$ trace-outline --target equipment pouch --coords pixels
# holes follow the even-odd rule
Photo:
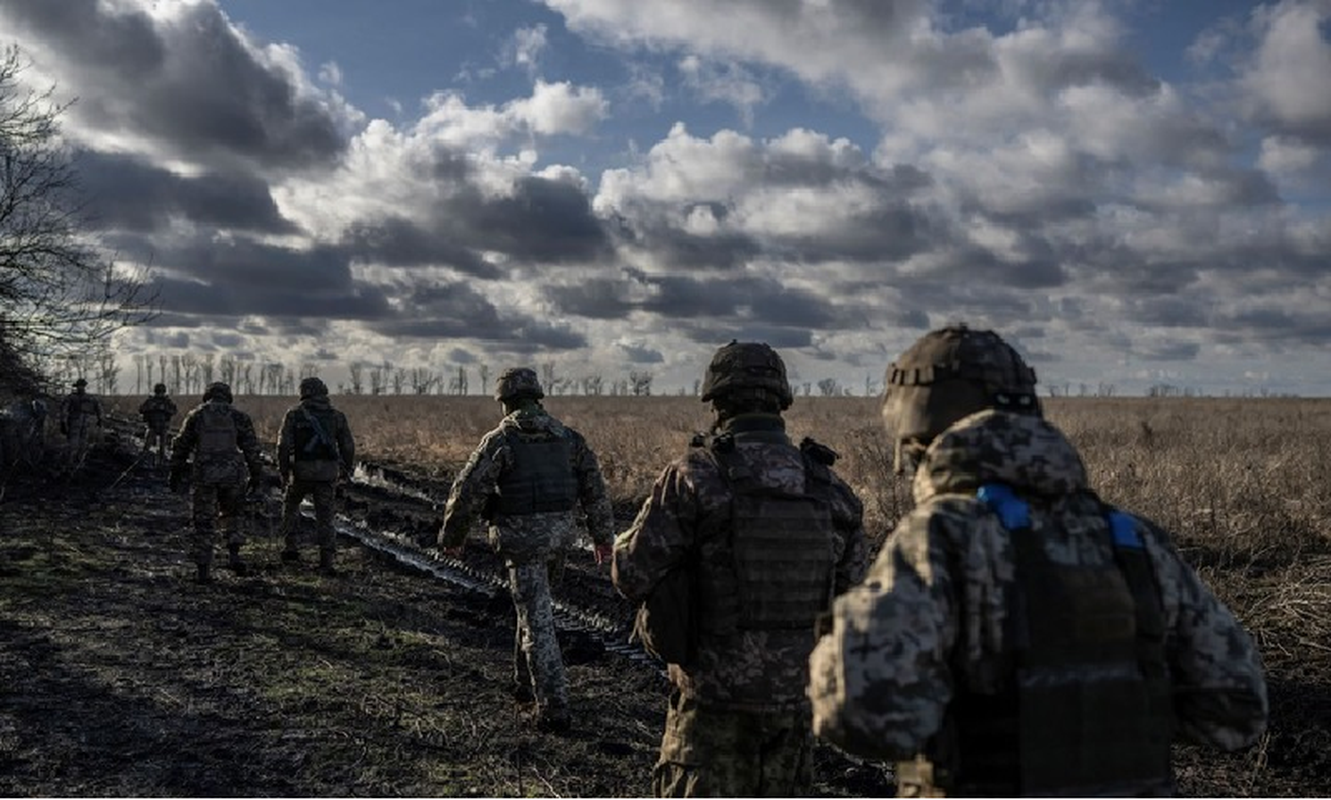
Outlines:
[[[695,654],[697,635],[696,608],[693,571],[682,565],[674,569],[659,581],[638,609],[631,639],[640,642],[647,651],[664,662],[685,665],[691,663]]]

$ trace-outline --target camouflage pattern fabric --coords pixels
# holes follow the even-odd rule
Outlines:
[[[805,689],[808,679],[808,656],[815,637],[810,629],[741,629],[727,636],[701,635],[695,660],[687,665],[671,664],[667,667],[679,699],[672,701],[654,783],[659,794],[795,794],[807,785],[807,766],[797,755],[809,723]],[[633,523],[615,542],[612,575],[617,590],[631,601],[642,602],[661,578],[693,556],[707,564],[719,558],[731,510],[731,491],[711,455],[701,448],[694,448],[665,468]],[[735,433],[735,452],[761,484],[801,494],[805,487],[805,461],[782,432],[777,440],[747,440],[738,430],[756,425],[771,433],[784,431],[780,415],[754,414],[735,416],[719,426],[717,433]],[[833,475],[830,497],[835,550],[834,591],[840,594],[859,581],[868,561],[860,501],[841,479]]]
[[[164,395],[154,395],[147,398],[139,407],[139,413],[146,423],[143,452],[147,452],[156,448],[159,461],[165,461],[167,453],[169,426],[171,420],[177,413],[177,406],[172,400]]]
[[[276,456],[279,472],[284,482],[295,472],[297,479],[307,481],[336,481],[340,475],[350,474],[355,465],[355,442],[346,417],[341,411],[333,407],[327,395],[315,395],[303,399],[296,405],[286,410],[280,430]],[[307,424],[304,417],[307,412],[317,420],[326,434],[336,443],[338,459],[310,461],[302,458],[296,451],[297,428]]]
[[[223,485],[195,483],[191,488],[193,526],[190,553],[195,564],[211,564],[216,541],[216,523],[220,520],[222,531],[227,545],[242,545],[245,540],[243,520],[245,485]]]
[[[1015,579],[1013,547],[998,518],[974,498],[979,485],[998,481],[1043,500],[1031,505],[1031,526],[1042,535],[1047,558],[1062,564],[1102,564],[1113,559],[1102,508],[1088,488],[1085,468],[1075,449],[1052,424],[1033,416],[983,410],[959,421],[932,442],[913,482],[916,509],[900,523],[863,582],[835,602],[831,634],[821,638],[810,659],[814,733],[851,751],[872,757],[905,760],[924,750],[941,726],[955,687],[982,693],[995,693],[1005,679],[1012,643],[1005,639],[1008,594]],[[1185,739],[1230,750],[1250,745],[1265,730],[1268,706],[1262,663],[1251,637],[1176,552],[1167,534],[1147,520],[1134,517],[1161,593],[1179,731]]]
[[[661,578],[696,551],[704,562],[713,560],[723,544],[718,522],[730,519],[731,493],[714,460],[701,447],[693,449],[664,469],[633,523],[615,542],[612,573],[616,589],[632,602],[642,602]],[[808,653],[812,643],[812,630],[741,630],[731,637],[703,642],[695,662],[686,668],[670,665],[671,679],[684,694],[710,704],[780,708],[804,704]],[[831,495],[833,524],[839,535],[836,541],[835,592],[840,593],[860,580],[867,563],[861,504],[845,482],[834,476]],[[804,462],[798,448],[736,438],[736,452],[762,484],[796,492],[804,491]],[[719,432],[731,431],[750,417],[762,417],[780,426],[779,415],[745,415],[731,419]]]
[[[247,477],[261,474],[260,447],[251,418],[245,413],[222,401],[211,401],[198,405],[187,414],[171,446],[171,466],[173,471],[183,471],[193,456],[191,470],[191,481],[196,484],[239,485],[243,488]],[[234,426],[236,442],[234,451],[218,454],[197,454],[203,418],[202,414],[209,411],[209,405],[215,413],[228,413]]]
[[[530,674],[539,706],[556,706],[567,703],[562,659],[555,636],[548,566],[576,536],[577,512],[546,512],[519,515],[498,515],[489,521],[489,542],[509,567],[510,588],[517,613],[516,651],[523,653],[522,664],[515,663],[515,675]],[[529,402],[508,414],[495,429],[486,434],[453,483],[438,539],[439,547],[454,547],[464,542],[474,519],[482,515],[504,472],[512,467],[514,451],[508,444],[508,437],[547,438],[551,436],[567,437],[572,443],[571,466],[577,479],[579,503],[586,518],[586,529],[594,544],[609,545],[614,535],[614,516],[598,461],[582,436],[547,413],[538,403]]]
[[[675,691],[670,699],[660,757],[652,775],[653,794],[658,797],[743,797],[808,796],[812,786],[813,739],[807,710],[753,713],[731,710],[715,710]]]
[[[312,481],[292,480],[287,483],[283,494],[280,530],[286,551],[296,551],[298,547],[298,522],[300,515],[300,504],[305,497],[310,496],[314,505],[317,542],[321,553],[334,554],[336,550],[336,534],[333,524],[336,507],[336,484],[330,481]]]
[[[70,464],[81,464],[86,456],[94,426],[101,426],[102,410],[100,402],[97,398],[82,391],[76,391],[66,396],[62,402],[61,419],[69,445],[68,460]]]

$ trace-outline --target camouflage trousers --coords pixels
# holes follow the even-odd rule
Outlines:
[[[809,795],[812,785],[813,738],[811,731],[811,712],[806,708],[798,710],[757,711],[707,707],[675,690],[671,695],[659,758],[653,773],[653,794],[658,797],[785,797]]]
[[[142,452],[147,453],[156,450],[156,460],[158,464],[165,464],[168,456],[169,434],[168,426],[164,424],[160,425],[147,424],[144,434],[144,443]]]
[[[68,446],[67,457],[67,463],[74,467],[81,466],[86,457],[93,438],[94,428],[96,424],[95,419],[87,416],[74,417],[69,421],[67,435]]]
[[[311,496],[315,513],[316,535],[321,553],[333,554],[336,550],[336,533],[333,525],[336,509],[336,485],[330,481],[305,481],[293,479],[287,483],[283,498],[280,532],[283,537],[285,549],[292,551],[298,549],[298,528],[301,502],[307,496]]]
[[[216,525],[219,520],[227,545],[242,545],[245,540],[242,521],[244,510],[245,484],[216,484],[194,483],[191,490],[194,532],[191,555],[196,564],[211,564],[216,540]]]
[[[509,563],[509,581],[516,612],[515,661],[514,674],[515,682],[520,686],[530,682],[539,707],[566,707],[568,702],[566,676],[561,652],[556,633],[550,587],[550,562],[540,559],[529,563]]]

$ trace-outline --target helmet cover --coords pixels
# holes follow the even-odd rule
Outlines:
[[[791,405],[793,398],[784,363],[778,353],[766,343],[750,342],[740,342],[733,340],[717,350],[707,368],[702,386],[701,401],[707,402],[719,397],[738,394],[769,394],[776,398],[783,410]]]
[[[506,369],[496,380],[494,392],[494,398],[500,402],[524,398],[539,399],[543,398],[544,394],[535,371],[525,367]]]

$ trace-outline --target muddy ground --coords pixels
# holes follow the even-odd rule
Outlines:
[[[56,477],[38,468],[9,474],[0,497],[0,796],[633,796],[646,794],[663,722],[666,687],[656,666],[609,651],[598,637],[572,630],[561,633],[576,724],[565,736],[537,732],[528,708],[510,696],[514,616],[508,597],[449,586],[354,543],[343,543],[338,577],[322,577],[312,568],[313,546],[300,567],[280,564],[276,537],[257,535],[246,548],[252,572],[241,578],[222,570],[212,585],[197,585],[185,556],[188,500],[166,490],[164,472],[136,463],[126,449],[102,448],[74,478]],[[1281,718],[1259,748],[1224,757],[1194,748],[1178,748],[1180,790],[1187,795],[1322,795],[1329,794],[1327,692],[1315,676],[1273,676],[1273,702]],[[428,503],[394,498],[383,490],[363,486],[344,499],[351,516],[409,535],[427,532],[437,522]],[[891,793],[890,774],[879,765],[849,761],[831,747],[819,746],[815,789],[823,796],[883,796]],[[614,596],[606,573],[584,552],[571,557],[558,597],[612,618],[627,619],[628,611]],[[472,542],[467,560],[483,569],[493,561],[482,542]]]

